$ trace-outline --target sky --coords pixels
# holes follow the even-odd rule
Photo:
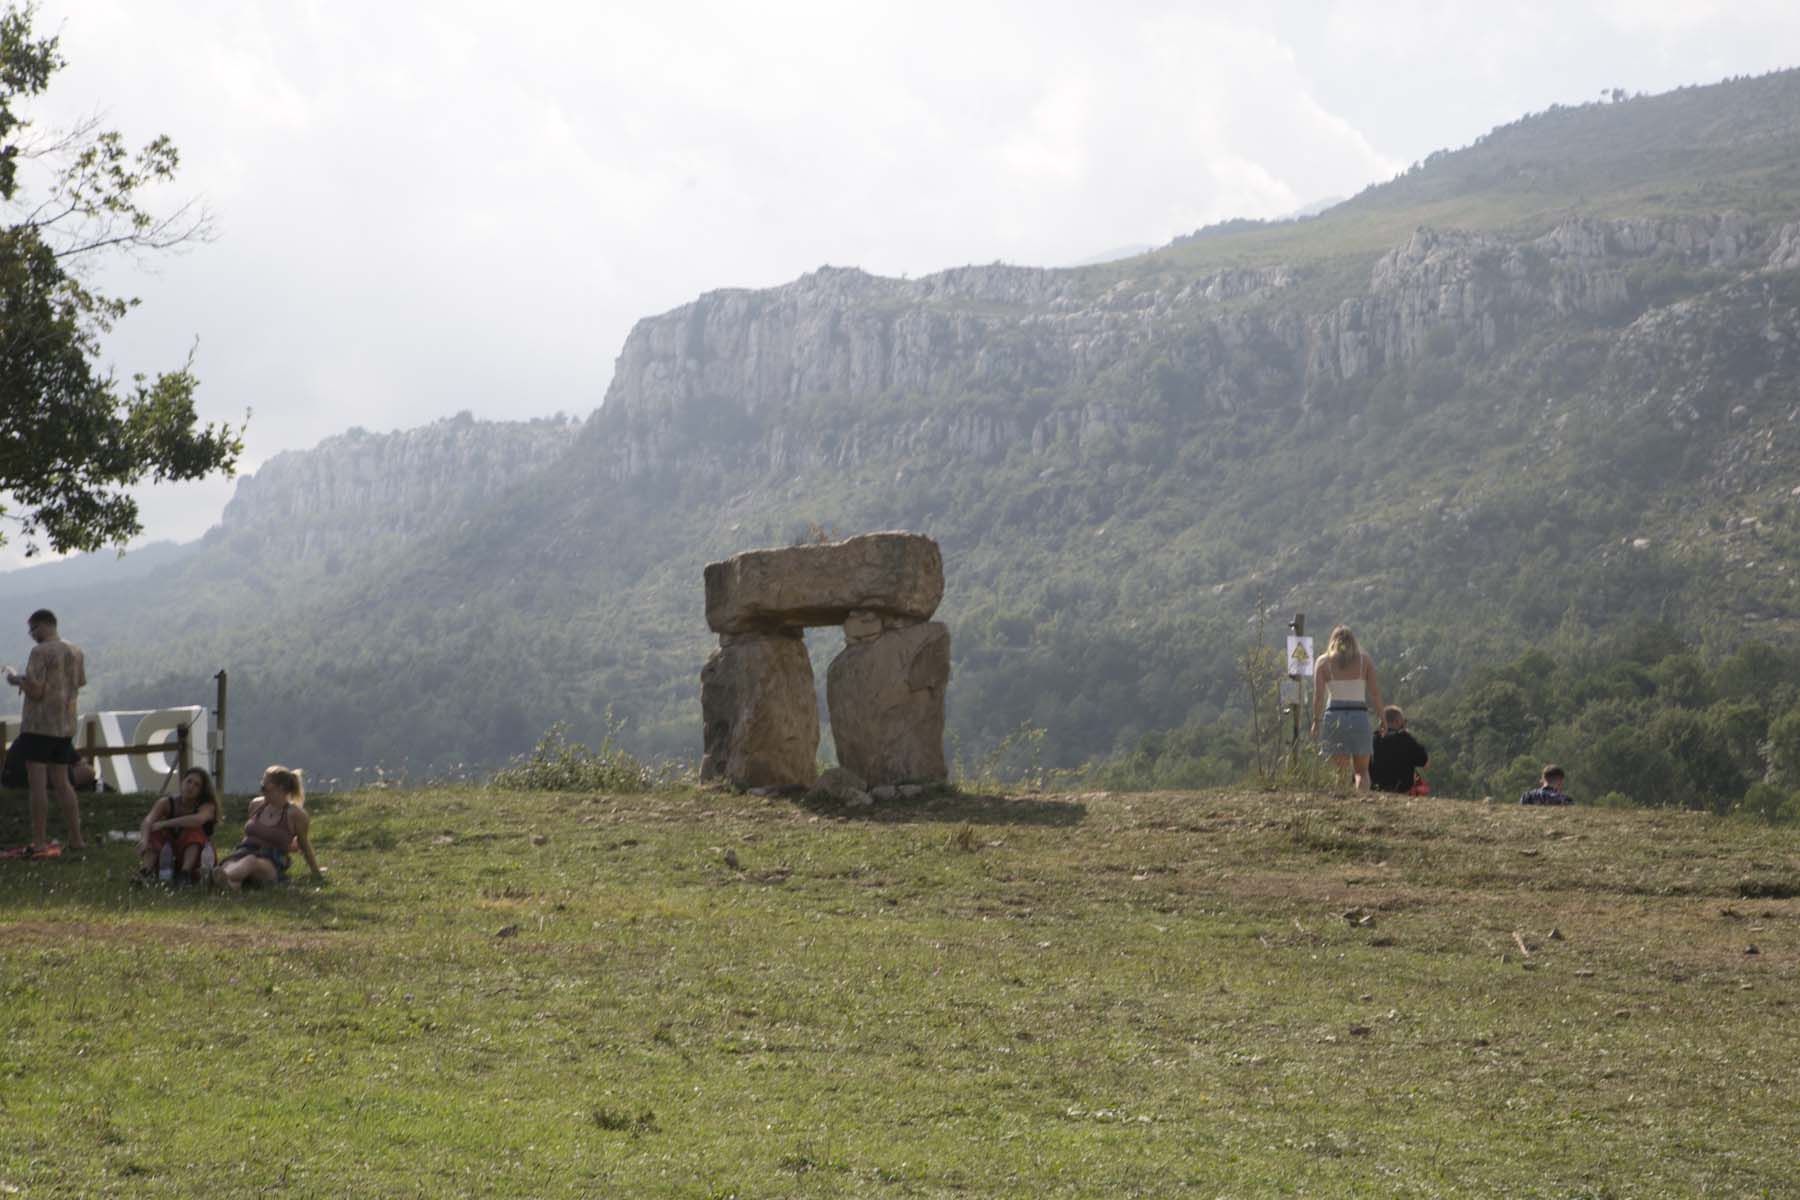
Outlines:
[[[914,276],[974,261],[1066,266],[1120,247],[1154,245],[1224,218],[1280,216],[1386,179],[1413,162],[1553,103],[1582,103],[1613,87],[1645,93],[1800,64],[1800,5],[1781,0],[1515,0],[1505,5],[1427,0],[1268,0],[1264,3],[853,0],[824,3],[382,0],[41,0],[35,27],[59,35],[67,65],[28,114],[41,131],[96,116],[135,145],[167,133],[182,150],[180,177],[153,198],[163,210],[197,198],[213,214],[215,237],[174,254],[105,264],[98,281],[142,302],[110,336],[105,361],[121,376],[172,369],[194,350],[203,419],[248,423],[242,470],[359,425],[374,432],[418,426],[463,410],[494,420],[595,410],[631,324],[716,288],[774,286],[825,264]],[[142,491],[147,540],[194,538],[216,522],[234,484],[220,480]],[[0,568],[19,565],[17,541],[0,548]]]

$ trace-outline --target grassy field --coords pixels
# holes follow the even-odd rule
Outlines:
[[[0,1196],[309,1196],[1796,1196],[1800,843],[1795,834],[1680,813],[1531,809],[1451,800],[1216,793],[943,798],[863,816],[729,794],[519,795],[456,789],[315,797],[315,838],[331,882],[234,897],[130,888],[131,847],[115,843],[57,863],[0,862]],[[133,827],[140,804],[103,797],[88,807],[90,831]],[[23,803],[4,796],[0,840],[19,840]]]

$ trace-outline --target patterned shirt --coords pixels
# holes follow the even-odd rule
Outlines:
[[[74,738],[78,723],[78,690],[87,684],[83,652],[76,646],[53,636],[33,647],[24,676],[34,685],[42,688],[41,697],[34,699],[28,692],[22,697],[22,732],[62,738]]]
[[[1520,800],[1521,805],[1571,805],[1573,799],[1559,789],[1549,785],[1542,785],[1522,794]]]

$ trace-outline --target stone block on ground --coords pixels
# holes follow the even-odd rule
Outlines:
[[[867,806],[871,799],[867,791],[865,782],[856,774],[841,767],[832,767],[820,774],[809,793],[809,797],[827,800],[851,807]]]
[[[713,654],[700,674],[704,740],[701,779],[725,779],[742,788],[807,787],[814,782],[820,730],[811,666],[804,640],[795,634],[736,637]]]
[[[945,694],[950,674],[950,639],[946,626],[932,621],[889,632],[868,640],[849,643],[830,665],[827,676],[827,701],[838,761],[872,787],[916,781],[942,781],[948,775],[943,746]]]
[[[944,581],[941,551],[933,540],[920,534],[890,532],[861,535],[836,543],[744,552],[705,566],[706,614],[709,627],[721,635],[795,626],[841,625],[857,610],[911,623],[929,620],[942,598]]]

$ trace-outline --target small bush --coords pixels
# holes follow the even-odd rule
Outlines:
[[[1328,756],[1308,750],[1283,761],[1276,771],[1260,781],[1253,779],[1248,782],[1259,783],[1267,790],[1323,793],[1345,786],[1345,776]]]
[[[983,757],[971,766],[965,766],[958,753],[952,768],[956,783],[961,790],[980,792],[1002,792],[1015,785],[1037,788],[1044,786],[1048,773],[1040,761],[1047,730],[1026,721],[1006,735]],[[959,752],[961,745],[952,738]]]
[[[606,734],[598,750],[566,739],[566,724],[559,722],[551,726],[529,755],[516,757],[510,765],[497,771],[489,782],[493,788],[509,791],[595,791],[619,793],[639,793],[652,790],[658,785],[657,774],[629,753],[613,744],[618,727],[608,710]]]
[[[1784,824],[1792,822],[1800,813],[1800,793],[1791,793],[1780,787],[1764,782],[1756,782],[1748,788],[1739,807],[1739,811],[1773,824]]]

